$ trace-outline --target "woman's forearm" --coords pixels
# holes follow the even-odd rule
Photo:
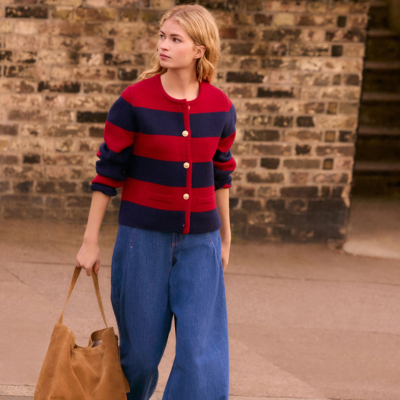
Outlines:
[[[221,242],[231,242],[231,230],[230,226],[229,207],[229,188],[221,188],[216,191],[216,198],[217,206],[220,217],[222,223],[222,227],[220,229]]]
[[[100,229],[105,213],[107,207],[110,201],[111,196],[105,194],[99,191],[94,191],[93,193],[92,200],[89,212],[87,226],[84,234],[83,241],[89,243],[98,243],[99,233]]]

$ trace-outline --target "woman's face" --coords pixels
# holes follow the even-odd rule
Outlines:
[[[186,31],[181,27],[179,23],[171,19],[164,22],[159,32],[159,39],[157,47],[161,66],[168,69],[179,68],[179,69],[192,67],[196,64],[196,59],[200,57],[204,53],[205,47],[203,46],[196,47],[193,41]],[[163,57],[162,54],[164,54],[168,57]]]

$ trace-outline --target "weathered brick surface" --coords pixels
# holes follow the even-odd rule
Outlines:
[[[355,150],[354,145],[357,128],[369,2],[361,0],[272,0],[229,3],[199,0],[216,18],[222,37],[222,52],[214,85],[223,89],[234,102],[237,112],[237,138],[232,150],[237,162],[230,202],[232,230],[238,235],[269,240],[311,240],[340,239],[345,235]],[[103,139],[103,130],[109,108],[126,86],[134,82],[142,71],[147,68],[157,37],[157,21],[161,12],[176,4],[171,0],[136,1],[132,0],[56,0],[44,2],[2,0],[0,20],[0,218],[41,218],[86,221],[91,195],[89,185],[95,174],[96,151]],[[111,201],[104,223],[116,223],[120,199],[118,195]]]

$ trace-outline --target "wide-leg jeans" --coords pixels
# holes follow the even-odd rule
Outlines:
[[[186,234],[142,229],[120,224],[112,257],[111,284],[111,301],[118,325],[121,365],[130,385],[130,391],[127,395],[127,400],[149,400],[155,390],[159,375],[158,367],[164,352],[174,316],[176,336],[176,354],[162,400],[229,400],[229,354],[227,312],[224,276],[221,257],[221,239],[219,230],[203,233],[192,233]]]

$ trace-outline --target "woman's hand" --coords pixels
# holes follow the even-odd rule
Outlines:
[[[108,204],[110,202],[111,196],[105,194],[97,190],[93,192],[92,201],[89,213],[87,226],[83,238],[83,243],[76,257],[76,266],[78,267],[85,268],[87,276],[91,276],[93,268],[95,273],[98,274],[100,267],[100,252],[98,243],[100,227]]]
[[[216,191],[216,199],[219,216],[220,216],[222,225],[219,231],[221,239],[221,255],[224,273],[228,264],[231,239],[231,232],[229,216],[229,188],[221,188]]]
[[[98,274],[100,267],[100,252],[99,247],[97,242],[84,241],[76,257],[76,266],[85,269],[87,276],[91,276],[92,270],[94,265],[94,273]]]
[[[230,240],[224,240],[222,241],[221,242],[221,255],[223,267],[223,268],[224,273],[227,266],[229,261],[230,245]]]

